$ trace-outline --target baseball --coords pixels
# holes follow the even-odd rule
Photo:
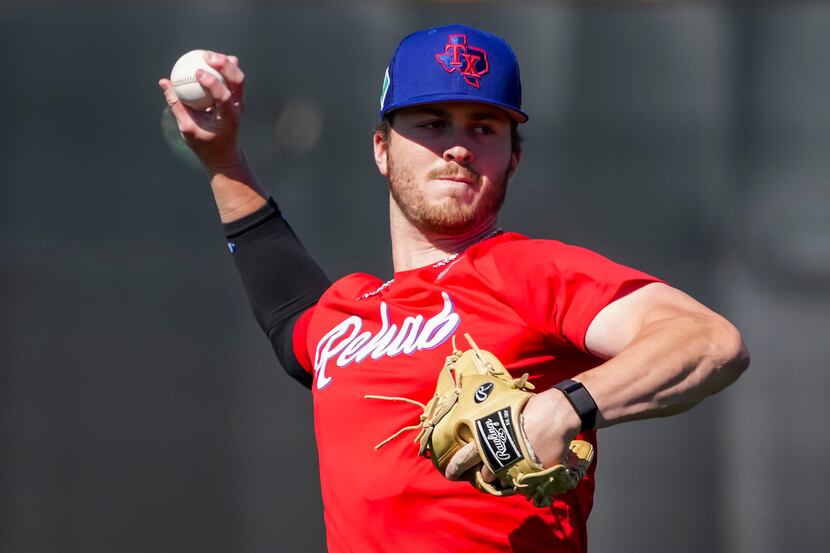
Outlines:
[[[196,79],[196,70],[201,69],[208,72],[224,83],[224,79],[220,73],[205,62],[204,57],[205,50],[197,49],[188,52],[180,57],[173,67],[170,77],[175,93],[182,102],[193,109],[204,110],[213,105],[213,99],[208,92]]]

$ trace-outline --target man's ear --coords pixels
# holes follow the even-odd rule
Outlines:
[[[519,165],[521,158],[521,150],[516,150],[511,153],[511,158],[508,170],[507,177],[509,178],[513,176],[517,169]]]
[[[375,162],[381,175],[385,177],[388,176],[387,151],[388,147],[387,141],[383,137],[380,132],[375,132],[373,136],[373,146]]]

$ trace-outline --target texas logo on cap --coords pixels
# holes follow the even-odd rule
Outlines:
[[[450,34],[444,51],[436,54],[435,58],[448,73],[458,71],[469,85],[480,88],[480,78],[489,71],[487,51],[467,44],[467,36],[463,34]]]

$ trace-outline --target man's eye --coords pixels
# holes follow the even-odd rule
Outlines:
[[[419,125],[422,128],[433,130],[442,128],[447,125],[444,121],[440,120],[434,120],[432,121],[428,121]]]
[[[486,135],[491,135],[495,133],[495,130],[491,127],[487,125],[476,125],[474,128],[475,132],[479,134]]]

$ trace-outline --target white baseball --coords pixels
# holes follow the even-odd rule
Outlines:
[[[224,79],[218,71],[207,64],[204,59],[205,50],[197,49],[188,52],[180,57],[173,67],[170,77],[175,93],[182,102],[194,109],[203,110],[213,105],[213,99],[206,89],[196,80],[196,70],[201,69],[211,74],[220,81],[224,83]]]

